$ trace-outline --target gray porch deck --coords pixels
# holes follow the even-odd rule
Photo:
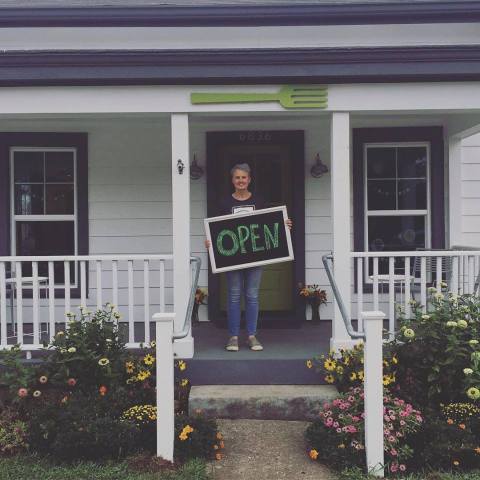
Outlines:
[[[240,352],[228,352],[223,348],[228,335],[226,330],[209,323],[202,323],[194,325],[193,334],[195,341],[195,353],[194,358],[187,361],[187,367],[186,375],[193,385],[286,385],[317,384],[322,383],[319,375],[312,370],[307,369],[305,363],[307,359],[328,351],[331,334],[331,323],[324,321],[317,324],[305,323],[299,328],[291,329],[285,328],[260,330],[258,336],[264,346],[264,350],[260,352],[251,352],[245,344],[246,337],[244,332],[240,339]]]

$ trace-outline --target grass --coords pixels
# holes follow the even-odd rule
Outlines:
[[[46,459],[35,456],[23,455],[9,458],[0,458],[0,480],[22,479],[27,480],[209,480],[205,462],[200,460],[193,460],[188,462],[174,471],[146,472],[137,471],[129,466],[128,461],[100,464],[92,462],[82,462],[70,465],[55,465]]]
[[[480,471],[476,470],[468,473],[452,473],[432,472],[421,474],[407,474],[409,475],[394,477],[400,480],[480,480]],[[379,477],[365,475],[360,469],[354,468],[345,470],[338,476],[338,480],[373,480]]]

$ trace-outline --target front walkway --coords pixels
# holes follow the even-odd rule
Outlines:
[[[334,480],[335,476],[325,467],[309,459],[306,453],[306,448],[303,436],[308,423],[297,421],[244,420],[218,420],[219,429],[224,437],[225,446],[222,459],[211,463],[213,480],[266,480],[270,479],[283,480]]]

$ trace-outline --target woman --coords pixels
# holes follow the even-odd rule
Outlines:
[[[259,306],[258,296],[262,273],[262,266],[226,272],[227,278],[227,316],[229,333],[230,337],[225,347],[227,351],[239,351],[238,339],[240,330],[241,306],[241,296],[243,291],[245,298],[245,308],[246,326],[248,337],[248,345],[251,350],[256,351],[263,350],[263,346],[256,337]],[[235,190],[232,194],[222,200],[219,214],[222,215],[243,213],[264,208],[264,202],[257,194],[249,191],[249,186],[251,182],[250,168],[248,164],[244,163],[235,165],[231,170],[231,180]],[[209,249],[211,243],[206,239],[205,245]],[[287,225],[291,229],[292,221],[287,220]]]

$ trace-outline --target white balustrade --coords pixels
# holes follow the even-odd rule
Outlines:
[[[448,291],[457,294],[480,294],[480,250],[467,249],[469,250],[426,250],[395,252],[351,252],[353,293],[352,298],[352,312],[356,312],[359,325],[359,331],[363,331],[361,312],[367,310],[388,312],[389,335],[392,340],[396,329],[395,318],[401,308],[401,314],[408,318],[411,314],[413,300],[419,304],[425,313],[429,308],[429,298],[428,289],[432,287],[441,290],[444,281]]]
[[[0,257],[0,350],[17,343],[26,351],[37,350],[54,337],[56,328],[69,328],[65,313],[72,312],[79,316],[80,305],[92,312],[105,306],[106,301],[115,305],[115,311],[120,312],[119,327],[129,348],[138,348],[140,344],[150,342],[151,312],[165,312],[166,306],[173,304],[172,283],[172,255],[93,255],[85,256]],[[166,274],[169,278],[167,287]]]

